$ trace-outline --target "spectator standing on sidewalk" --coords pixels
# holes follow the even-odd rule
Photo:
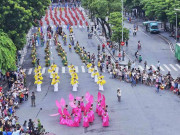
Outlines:
[[[102,52],[106,51],[105,50],[105,44],[103,42],[102,47]]]
[[[126,39],[126,40],[125,43],[126,41],[126,46],[128,46],[128,39]]]
[[[131,69],[131,63],[129,59],[128,64],[128,69]]]
[[[35,108],[35,94],[36,93],[32,92],[31,101],[32,108],[34,106]]]
[[[158,61],[157,66],[158,71],[160,71],[160,61]]]
[[[125,56],[125,52],[123,50],[122,55],[122,61],[124,61]]]
[[[118,102],[122,101],[121,100],[121,91],[119,87],[117,91]]]
[[[147,65],[147,61],[145,61],[144,64],[144,70],[146,70]]]

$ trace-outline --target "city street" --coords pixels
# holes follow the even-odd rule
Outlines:
[[[28,47],[27,53],[24,59],[23,67],[25,72],[27,75],[27,86],[29,87],[30,95],[33,90],[36,95],[36,107],[32,108],[30,100],[26,103],[22,104],[20,109],[17,111],[17,115],[20,116],[20,123],[23,124],[24,120],[31,118],[36,121],[39,118],[47,131],[60,135],[86,134],[89,135],[171,135],[179,135],[180,129],[179,130],[180,119],[179,115],[180,111],[180,98],[168,90],[162,90],[158,93],[155,92],[156,88],[153,86],[147,86],[139,83],[136,87],[132,87],[130,83],[123,82],[116,79],[112,79],[112,75],[107,72],[103,72],[103,74],[107,83],[104,86],[104,91],[102,92],[106,98],[106,103],[108,106],[108,111],[110,119],[109,123],[109,127],[102,127],[102,119],[95,112],[95,121],[87,128],[82,127],[82,121],[79,127],[70,127],[59,124],[59,116],[53,117],[48,115],[58,113],[58,109],[54,101],[59,100],[63,97],[68,104],[69,94],[71,93],[75,96],[83,96],[88,90],[95,98],[97,101],[98,86],[91,77],[85,64],[81,60],[77,53],[76,54],[73,45],[70,53],[68,46],[70,42],[69,37],[69,31],[63,23],[63,30],[67,35],[67,45],[65,46],[61,37],[59,35],[59,40],[61,43],[63,48],[67,53],[68,65],[72,64],[76,66],[79,79],[79,86],[77,92],[73,92],[70,83],[71,76],[70,75],[67,67],[62,65],[61,58],[56,50],[53,39],[50,40],[51,64],[54,62],[58,67],[58,73],[60,77],[59,92],[53,92],[54,87],[51,84],[51,80],[48,71],[49,67],[45,67],[45,54],[44,50],[46,46],[37,46],[37,56],[40,60],[40,64],[42,67],[43,83],[41,92],[36,92],[36,86],[34,83],[34,68],[31,62],[31,47]],[[143,61],[139,65],[136,61],[136,67],[139,67],[141,71],[144,67],[144,61],[146,60],[148,66],[152,65],[155,70],[157,62],[160,61],[161,65],[161,70],[165,75],[169,70],[174,78],[180,76],[180,65],[175,58],[168,45],[161,38],[156,35],[146,33],[144,29],[140,26],[135,38],[132,34],[133,24],[126,22],[124,27],[131,28],[130,38],[128,47],[124,46],[124,49],[130,59],[134,61],[135,57],[134,54],[137,49],[137,44],[140,39],[143,48],[139,52],[142,56]],[[86,51],[96,55],[98,54],[97,47],[101,42],[94,35],[92,39],[88,39],[88,35],[86,26],[84,22],[83,26],[78,25],[72,27],[75,35],[75,41],[79,41],[80,46],[84,46]],[[117,95],[117,90],[119,87],[122,91],[122,98],[121,102],[118,102]],[[43,32],[46,34],[47,25],[43,17]],[[56,28],[49,16],[51,28],[53,26],[54,32]],[[94,112],[96,105],[94,102]],[[97,60],[96,62],[96,68],[97,66]]]

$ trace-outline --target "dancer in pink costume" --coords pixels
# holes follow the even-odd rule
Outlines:
[[[67,126],[72,127],[74,127],[74,123],[72,119],[71,118],[72,114],[71,116],[68,116],[67,119]]]
[[[109,125],[109,117],[106,109],[105,112],[103,116],[103,121],[102,126],[104,127],[108,127]]]
[[[62,115],[60,122],[61,125],[66,125],[67,123],[66,116],[64,115]]]
[[[89,123],[88,118],[86,113],[84,113],[83,120],[83,127],[87,127],[85,128],[89,127]]]
[[[94,112],[92,106],[94,105],[92,104],[90,109],[89,110],[88,117],[89,123],[92,123],[94,120]]]
[[[73,122],[74,127],[79,127],[79,116],[78,118],[77,114],[75,114],[74,119],[74,124]]]
[[[82,113],[83,112],[84,112],[85,109],[83,99],[84,99],[84,95],[83,97],[82,95],[80,103]]]

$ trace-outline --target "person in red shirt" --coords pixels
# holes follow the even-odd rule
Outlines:
[[[105,44],[103,42],[102,46],[102,50],[103,52],[105,48]]]

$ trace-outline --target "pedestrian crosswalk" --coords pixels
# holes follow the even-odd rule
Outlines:
[[[178,64],[162,64],[160,67],[160,71],[163,72],[169,72],[167,71],[176,72],[180,72],[180,65]],[[157,70],[157,67],[155,65],[150,65],[150,66],[146,66],[146,70],[147,69],[151,68],[149,67],[152,66],[153,71],[154,70]],[[144,68],[142,65],[139,65],[135,67],[138,68],[141,70],[141,71],[145,69]]]
[[[180,72],[180,65],[178,64],[162,64],[160,67],[160,71],[166,73],[169,71],[174,72]],[[84,66],[75,66],[75,69],[77,73],[85,73],[89,71],[87,69],[86,66],[82,65]],[[56,70],[56,72],[64,74],[67,73],[69,73],[69,71],[68,67],[57,67]],[[30,68],[26,69],[23,69],[24,72],[28,75],[34,74],[34,68]],[[42,74],[44,74],[48,73],[48,71],[49,67],[42,67]],[[146,66],[146,70],[147,69],[151,68],[149,67],[152,66],[153,70],[157,70],[157,67],[154,65],[149,65],[151,66]],[[144,68],[142,65],[138,65],[134,67],[139,68],[142,72],[144,69]],[[97,66],[93,67],[98,71],[98,67]]]

